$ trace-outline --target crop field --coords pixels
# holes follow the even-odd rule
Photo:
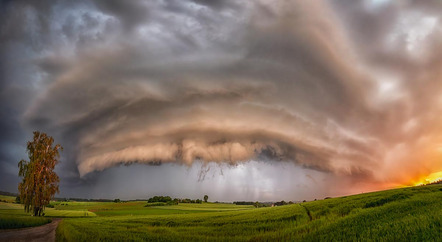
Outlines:
[[[46,208],[45,215],[52,217],[65,217],[57,229],[57,241],[119,241],[123,240],[200,241],[248,241],[252,240],[265,241],[325,241],[336,240],[340,241],[357,240],[416,241],[437,241],[441,238],[442,212],[442,185],[431,185],[390,190],[308,202],[276,207],[256,208],[252,206],[217,203],[189,204],[182,203],[170,206],[146,207],[145,201],[115,203],[111,202],[52,202],[53,208]],[[48,219],[31,217],[23,212],[21,205],[9,203],[0,203],[0,219],[6,218]]]

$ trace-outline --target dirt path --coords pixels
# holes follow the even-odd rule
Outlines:
[[[57,218],[53,218],[51,223],[44,225],[36,227],[19,229],[14,230],[10,230],[3,232],[0,231],[0,241],[34,241],[38,242],[55,241],[55,231],[61,219]]]

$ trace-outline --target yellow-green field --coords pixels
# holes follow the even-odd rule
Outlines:
[[[31,217],[29,214],[25,213],[22,205],[11,203],[0,202],[0,229],[10,229],[28,227],[39,226],[51,222],[51,218],[41,217]],[[15,197],[14,200],[15,202]]]
[[[156,207],[145,207],[145,201],[115,203],[109,202],[100,203],[90,202],[53,202],[54,208],[45,210],[47,216],[65,216],[57,229],[57,239],[61,241],[120,241],[124,240],[187,241],[251,241],[365,241],[369,240],[382,241],[440,241],[442,220],[442,184],[384,191],[276,207],[258,208],[228,204],[205,203],[201,204],[184,204]],[[0,208],[0,218],[6,214],[11,217],[21,214],[20,205],[1,203]]]
[[[16,198],[12,196],[10,196],[0,195],[0,202],[4,202],[11,203],[15,202]]]

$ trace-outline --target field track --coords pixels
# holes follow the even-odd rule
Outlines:
[[[0,241],[33,241],[38,242],[55,241],[55,231],[61,219],[57,218],[53,218],[51,223],[44,225],[36,227],[19,229],[12,229],[7,231],[1,232],[0,230]]]

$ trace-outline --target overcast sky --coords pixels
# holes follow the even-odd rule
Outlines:
[[[65,148],[56,171],[60,177],[60,196],[71,197],[132,199],[160,195],[195,198],[208,194],[211,201],[256,200],[264,201],[313,199],[410,185],[429,177],[442,177],[442,1],[336,0],[258,0],[254,1],[214,0],[164,0],[26,1],[0,1],[0,190],[16,192],[19,180],[17,162],[27,158],[25,147],[34,130],[46,132]]]

